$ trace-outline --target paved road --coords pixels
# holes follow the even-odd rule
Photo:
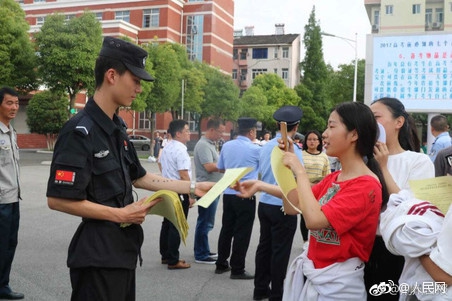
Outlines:
[[[71,238],[80,221],[79,218],[48,209],[45,194],[49,168],[48,163],[51,159],[52,153],[21,150],[21,164],[23,199],[21,203],[21,222],[19,236],[19,243],[11,275],[11,286],[16,290],[25,294],[25,300],[48,301],[56,301],[69,300],[71,291],[66,261],[67,249]],[[164,301],[181,300],[185,301],[210,300],[252,300],[253,280],[230,280],[229,274],[217,275],[214,272],[215,265],[194,264],[193,249],[193,237],[198,209],[194,208],[189,211],[188,221],[190,228],[186,246],[180,246],[181,257],[193,265],[190,269],[176,271],[167,269],[165,265],[161,265],[158,247],[158,239],[162,218],[155,216],[149,216],[143,226],[146,238],[141,252],[144,260],[143,266],[137,268],[137,301],[148,300]],[[247,270],[254,274],[254,256],[258,240],[259,223],[256,218],[246,264]],[[212,251],[215,251],[221,224],[222,205],[220,201],[217,214],[216,226],[210,235]],[[297,230],[292,253],[292,258],[301,253],[301,234]],[[143,162],[143,166],[150,172],[159,172],[156,163]],[[144,190],[136,190],[140,198],[150,194]]]

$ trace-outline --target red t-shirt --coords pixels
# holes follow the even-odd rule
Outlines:
[[[337,178],[340,172],[338,171],[326,176],[320,183],[312,187],[314,195],[321,205],[321,209],[330,223],[330,227],[319,230],[311,230],[308,256],[314,263],[315,268],[323,268],[337,262],[343,262],[350,258],[357,257],[366,262],[369,258],[376,234],[382,200],[382,190],[381,185],[378,180],[371,176],[362,176],[349,180],[341,182],[337,182]]]

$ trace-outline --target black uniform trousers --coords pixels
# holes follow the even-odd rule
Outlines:
[[[108,268],[92,267],[85,268],[70,268],[70,274],[72,289],[71,301],[86,301],[90,300],[103,301],[135,301],[136,287],[135,269]]]
[[[13,202],[15,203],[4,204],[0,204],[0,293],[4,294],[12,292],[9,287],[10,273],[18,241],[19,221],[20,219],[19,202]]]
[[[282,300],[283,289],[283,285],[291,252],[293,240],[297,227],[297,215],[286,215],[281,210],[281,206],[259,203],[258,208],[258,216],[260,223],[260,235],[259,242],[256,253],[255,262],[256,269],[254,283],[254,296],[269,296],[271,300]],[[271,283],[271,289],[268,287]]]
[[[222,226],[219,237],[218,244],[218,258],[216,264],[218,269],[224,269],[229,267],[228,261],[229,255],[230,257],[231,274],[237,275],[245,273],[245,260],[250,241],[255,215],[256,203],[256,199],[254,196],[250,198],[241,198],[235,195],[223,194],[223,207]],[[232,245],[232,254],[231,251],[231,243]]]
[[[164,218],[161,229],[160,236],[160,252],[162,260],[166,260],[168,263],[168,265],[174,265],[178,263],[179,259],[179,248],[181,240],[178,230],[176,228],[168,219]],[[187,219],[189,208],[189,198],[188,194],[180,195],[182,206],[184,214]]]

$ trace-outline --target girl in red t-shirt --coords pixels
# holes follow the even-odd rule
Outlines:
[[[289,269],[285,283],[284,300],[318,300],[324,296],[336,300],[365,300],[366,294],[363,278],[364,264],[368,259],[374,242],[380,210],[383,204],[387,202],[388,194],[380,167],[372,155],[378,135],[377,123],[369,107],[361,103],[348,102],[337,105],[330,115],[327,128],[322,135],[327,156],[338,157],[343,168],[327,176],[312,188],[305,169],[293,153],[293,144],[290,142],[289,151],[285,152],[282,159],[285,166],[289,167],[295,175],[297,186],[287,194],[284,204],[284,209],[287,214],[297,214],[301,211],[310,232],[309,249],[297,258]],[[259,181],[245,181],[240,184],[241,196],[253,194],[257,191],[263,191],[283,198],[280,187]]]

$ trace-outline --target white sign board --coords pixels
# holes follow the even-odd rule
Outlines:
[[[403,102],[407,111],[428,112],[451,112],[452,108],[452,34],[432,34],[430,35],[380,36],[373,36],[372,55],[373,59],[372,70],[371,101],[384,97],[394,97]]]

